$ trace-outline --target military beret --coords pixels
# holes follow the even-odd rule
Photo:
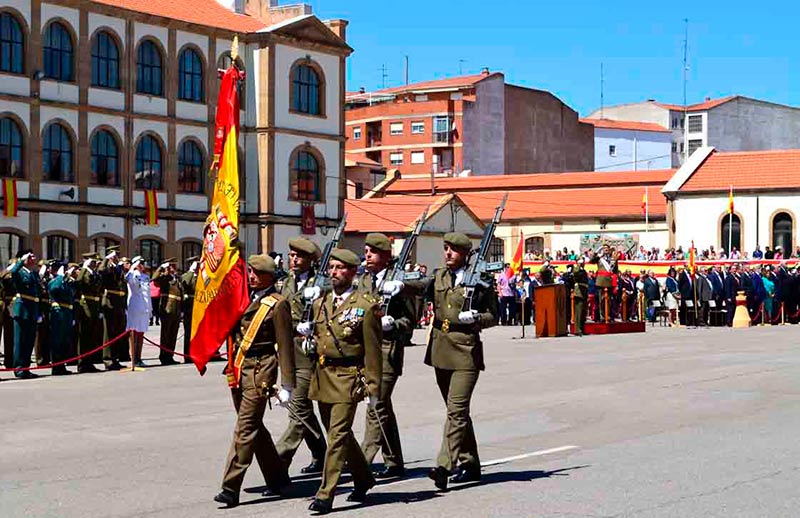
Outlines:
[[[444,235],[443,241],[453,247],[457,248],[470,250],[472,247],[472,243],[470,239],[464,234],[459,232],[451,232]]]
[[[383,251],[391,251],[392,248],[390,239],[383,233],[370,233],[366,235],[365,244],[375,249]]]
[[[352,266],[358,266],[361,261],[357,254],[347,249],[337,248],[331,252],[331,258],[339,261],[347,265]]]
[[[255,271],[261,273],[274,273],[276,268],[275,262],[272,258],[267,255],[251,255],[248,259],[248,265]]]
[[[309,255],[316,259],[317,259],[321,256],[321,252],[319,246],[309,239],[302,237],[297,237],[289,240],[289,248]]]

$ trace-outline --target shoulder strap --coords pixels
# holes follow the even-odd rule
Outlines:
[[[241,368],[247,353],[252,344],[261,325],[274,307],[280,300],[279,296],[274,293],[267,297],[263,298],[255,315],[244,335],[237,351],[233,366],[232,372],[228,377],[229,386],[234,387],[238,387],[241,374]]]

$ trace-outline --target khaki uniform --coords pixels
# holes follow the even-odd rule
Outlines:
[[[174,363],[174,355],[172,351],[176,350],[177,335],[180,327],[180,315],[183,299],[183,293],[180,279],[175,275],[166,273],[159,266],[152,279],[159,287],[161,291],[159,304],[161,325],[160,332],[160,344],[164,349],[160,350],[159,359],[162,364]]]
[[[77,277],[75,285],[78,297],[78,307],[76,313],[76,319],[79,328],[78,347],[78,354],[83,354],[103,344],[104,325],[101,319],[101,303],[103,291],[102,281],[99,274],[83,267]],[[95,363],[99,363],[101,356],[99,352],[78,361],[78,367],[79,371]]]
[[[414,296],[401,293],[392,298],[388,307],[388,315],[394,318],[394,329],[383,333],[382,346],[382,374],[378,401],[374,411],[370,410],[366,414],[366,426],[361,446],[367,461],[370,465],[380,449],[386,467],[404,467],[404,463],[398,425],[391,399],[392,394],[398,378],[402,374],[405,346],[410,343],[416,320],[416,301]],[[377,292],[377,286],[373,287],[373,276],[366,272],[358,281],[358,292],[371,295],[375,300],[383,300]],[[386,435],[384,439],[381,426]]]
[[[181,282],[183,293],[183,312],[184,348],[183,352],[185,356],[184,363],[192,363],[190,350],[192,319],[193,307],[197,276],[195,272],[187,271],[181,277]]]
[[[599,301],[600,319],[603,321],[611,319],[611,315],[606,315],[606,304],[609,308],[609,314],[611,311],[611,299],[613,287],[613,282],[612,277],[617,271],[617,265],[615,260],[607,256],[595,256],[591,262],[597,265],[597,274],[595,283],[599,297]]]
[[[294,336],[294,352],[296,385],[290,402],[290,406],[294,414],[304,421],[317,432],[318,438],[313,435],[302,422],[290,414],[287,427],[276,446],[280,456],[288,467],[300,445],[304,440],[311,453],[314,460],[324,459],[327,449],[322,428],[313,409],[313,404],[308,394],[314,363],[302,350],[303,336]],[[302,294],[302,290],[298,288],[298,279],[296,273],[291,271],[282,283],[281,294],[290,301],[293,326],[293,330],[301,320],[305,303]],[[302,287],[307,287],[315,282],[311,271]]]
[[[238,387],[230,389],[237,417],[233,440],[226,463],[222,486],[223,490],[239,493],[245,474],[255,455],[268,487],[281,487],[289,482],[288,472],[278,455],[271,437],[263,423],[263,419],[268,400],[278,379],[279,367],[282,385],[291,388],[294,384],[294,360],[292,350],[291,310],[288,302],[271,288],[256,295],[244,313],[232,336],[234,343],[234,358],[242,344],[242,340],[261,305],[272,297],[275,304],[262,322],[245,356]]]
[[[583,335],[586,319],[586,300],[588,293],[588,283],[589,285],[588,274],[584,268],[579,268],[574,274],[574,286],[573,291],[574,309],[575,333],[579,335]]]
[[[365,491],[374,486],[375,480],[370,468],[354,436],[352,429],[358,402],[369,395],[378,396],[382,371],[381,344],[381,325],[378,305],[371,295],[359,293],[352,289],[351,293],[337,308],[333,307],[334,293],[328,292],[314,303],[315,336],[317,351],[320,356],[319,364],[313,373],[309,394],[311,399],[318,401],[323,423],[328,432],[328,445],[321,485],[315,497],[320,500],[332,501],[345,462],[347,462],[356,489]]]
[[[435,272],[427,290],[427,298],[433,301],[434,322],[429,339],[425,360],[426,365],[434,366],[437,384],[447,408],[447,419],[444,429],[443,440],[436,464],[451,472],[457,463],[466,468],[479,469],[480,463],[474,431],[469,411],[472,394],[478,379],[479,372],[485,368],[480,330],[494,326],[497,320],[497,300],[491,276],[486,278],[491,288],[483,290],[476,288],[472,307],[478,311],[475,324],[460,324],[458,318],[464,302],[464,289],[459,286],[453,286],[453,277],[448,269],[440,269]]]
[[[108,342],[126,331],[127,285],[123,274],[121,265],[116,265],[107,259],[103,259],[98,269],[98,273],[102,281],[103,291],[101,306],[104,324],[104,342]],[[103,350],[103,362],[107,366],[117,363],[128,355],[128,340],[124,336]]]
[[[0,318],[2,327],[4,359],[4,366],[7,368],[13,368],[14,334],[14,329],[13,320],[10,313],[12,305],[13,297],[15,293],[11,273],[7,268],[0,275],[0,307]]]

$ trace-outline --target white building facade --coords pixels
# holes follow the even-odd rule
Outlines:
[[[671,144],[672,138],[671,131],[665,127],[656,124],[633,121],[620,121],[605,119],[582,119],[582,121],[594,125],[595,171],[632,171],[662,169],[667,169],[671,167]]]

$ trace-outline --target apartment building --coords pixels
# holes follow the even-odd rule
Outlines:
[[[582,119],[582,122],[594,125],[594,148],[595,152],[594,167],[596,171],[633,171],[659,169],[669,169],[671,164],[671,153],[670,146],[672,138],[672,131],[665,127],[657,124],[634,121],[623,121],[607,119]]]

